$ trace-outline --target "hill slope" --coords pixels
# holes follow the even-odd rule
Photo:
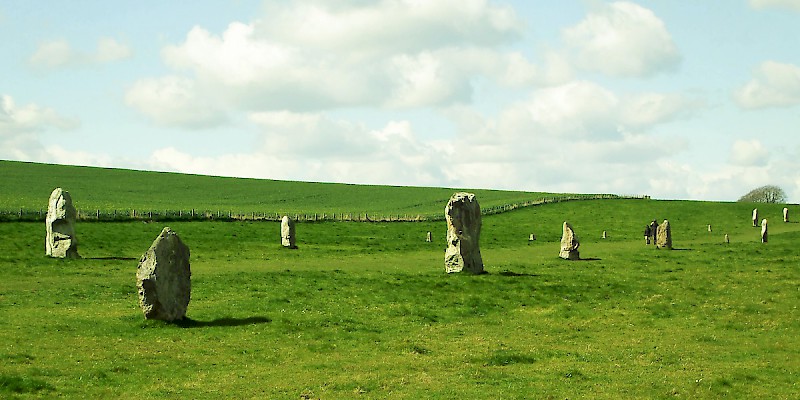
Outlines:
[[[4,161],[0,161],[0,210],[35,210],[46,209],[48,196],[56,186],[71,192],[76,208],[86,210],[197,210],[249,212],[291,213],[332,213],[336,212],[439,215],[452,193],[464,189],[444,188],[381,186],[328,183],[315,183],[220,177],[170,173]],[[502,205],[536,200],[546,197],[558,197],[563,195],[548,193],[468,189],[478,196],[481,206],[485,209]]]

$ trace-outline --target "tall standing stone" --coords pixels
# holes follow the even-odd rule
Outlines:
[[[726,233],[724,236],[724,243],[728,244],[729,242],[730,244],[730,239],[728,234]]]
[[[752,213],[752,219],[753,227],[757,227],[758,225],[758,210],[759,209],[755,208]]]
[[[282,246],[288,248],[293,249],[297,248],[296,243],[295,228],[295,224],[293,220],[287,216],[283,216],[281,220],[281,242]]]
[[[56,258],[79,258],[78,249],[77,251],[78,243],[75,233],[75,223],[77,215],[76,209],[74,208],[70,194],[61,188],[57,188],[51,193],[48,204],[48,209],[46,217],[46,255]]]
[[[174,321],[184,319],[190,299],[191,289],[190,251],[188,247],[183,243],[177,234],[166,226],[147,251],[143,254],[137,269],[137,286],[140,306],[146,319],[155,319],[167,321]]]
[[[761,242],[763,243],[767,243],[768,239],[768,224],[767,219],[763,219],[761,222]]]
[[[432,238],[432,232],[428,231],[426,235],[426,242],[431,243],[433,241]]]
[[[783,210],[783,221],[786,223],[790,222],[789,221],[789,209],[785,207]]]
[[[671,228],[669,221],[665,219],[662,224],[658,226],[658,231],[657,236],[656,247],[660,249],[663,248],[668,249],[672,249]]]
[[[465,271],[475,274],[484,273],[484,267],[479,246],[480,231],[482,226],[480,207],[474,194],[470,193],[460,192],[454,194],[449,200],[445,210],[445,215],[447,226],[447,248],[445,254],[445,271],[448,273]]]
[[[579,248],[580,244],[572,226],[568,222],[564,221],[562,229],[562,236],[560,246],[560,251],[559,256],[564,259],[572,260],[576,260],[580,259]]]

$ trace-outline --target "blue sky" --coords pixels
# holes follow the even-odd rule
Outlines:
[[[590,193],[646,194],[665,199],[734,200],[758,185],[777,184],[797,203],[800,195],[800,0],[658,1],[485,1],[481,0],[277,1],[120,2],[84,1],[42,3],[12,0],[0,3],[0,117],[0,159],[291,180]]]

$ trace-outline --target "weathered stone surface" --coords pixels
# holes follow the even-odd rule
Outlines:
[[[476,274],[485,272],[479,246],[479,241],[482,222],[480,208],[475,195],[471,193],[460,192],[453,195],[445,208],[445,215],[447,226],[447,248],[445,254],[445,271],[448,273],[465,271]]]
[[[566,221],[563,224],[562,235],[559,256],[564,259],[573,260],[577,260],[581,258],[578,250],[580,244],[572,226]]]
[[[295,224],[293,220],[287,216],[283,216],[281,222],[281,242],[282,246],[288,248],[293,249],[297,248],[296,243],[295,228]]]
[[[783,211],[783,221],[785,222],[789,222],[789,210],[788,208],[784,208]]]
[[[60,188],[57,188],[51,193],[48,204],[48,211],[46,217],[46,255],[56,258],[79,258],[78,249],[78,242],[75,233],[75,223],[77,215],[76,209],[74,208],[70,194]]]
[[[758,225],[758,209],[756,208],[757,209],[753,209],[752,215],[752,219],[753,227],[757,227]]]
[[[146,319],[155,319],[169,321],[182,320],[185,316],[191,293],[191,273],[189,260],[190,256],[189,248],[183,243],[177,234],[166,226],[141,258],[137,270],[137,285],[140,305]]]
[[[767,219],[763,219],[761,222],[761,242],[763,243],[767,243],[768,239],[768,223]]]
[[[658,226],[657,238],[656,243],[656,247],[660,249],[672,249],[671,227],[669,221],[665,219],[662,224]]]

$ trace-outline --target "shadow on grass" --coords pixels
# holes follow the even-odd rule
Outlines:
[[[515,277],[537,277],[541,275],[536,274],[521,273],[517,273],[509,270],[505,270],[503,271],[498,274],[502,276]]]
[[[200,321],[189,318],[185,318],[182,320],[175,322],[175,325],[184,328],[222,327],[231,327],[249,325],[267,323],[272,321],[269,317],[258,317],[238,318],[224,317],[209,321]]]
[[[575,261],[600,261],[603,259],[597,258],[581,258],[577,260]]]
[[[110,257],[87,257],[83,259],[92,260],[116,260],[129,261],[138,260],[138,258],[130,257],[117,257],[114,256]]]

